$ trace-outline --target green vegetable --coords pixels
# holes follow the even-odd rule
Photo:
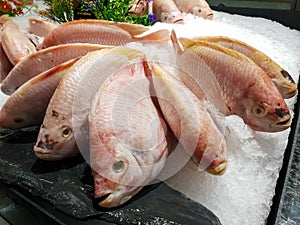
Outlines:
[[[56,22],[61,23],[69,21],[74,20],[74,12],[76,7],[78,7],[81,2],[81,0],[44,0],[44,3],[50,7],[45,11],[40,11],[40,13],[41,15],[49,18]]]
[[[117,0],[105,1],[97,0],[99,1],[94,1],[94,2],[91,7],[91,10],[97,19],[110,20],[110,21],[123,22],[146,25],[146,26],[153,25],[153,22],[149,19],[148,15],[137,16],[137,15],[128,13],[130,0]],[[83,1],[83,6],[86,1]]]

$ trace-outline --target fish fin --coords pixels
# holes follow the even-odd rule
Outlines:
[[[183,54],[184,50],[183,46],[180,43],[174,30],[171,31],[171,35],[170,37],[176,53],[180,55]]]
[[[145,26],[136,24],[122,23],[116,23],[115,25],[131,34],[132,36],[136,36],[141,34],[149,30],[150,29]]]
[[[138,41],[169,41],[170,39],[170,34],[169,30],[165,29],[161,30],[159,30],[155,32],[142,36],[134,36],[134,39]]]
[[[179,42],[181,43],[184,48],[188,48],[196,43],[198,43],[190,39],[186,38],[179,38]]]

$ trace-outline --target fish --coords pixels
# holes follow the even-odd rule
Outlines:
[[[222,175],[226,171],[227,159],[227,148],[224,135],[221,133],[207,109],[207,102],[201,98],[201,100],[179,80],[161,68],[158,63],[152,63],[153,81],[153,85],[159,104],[161,110],[165,119],[176,137],[188,153],[192,156],[194,161],[201,170],[205,170],[210,173],[216,175]]]
[[[153,13],[158,21],[159,21],[167,23],[179,23],[179,24],[183,23],[183,18],[181,13],[175,4],[173,0],[154,0],[153,3]]]
[[[149,80],[146,78],[144,66],[147,67],[143,57],[137,58],[136,62],[125,66],[110,76],[95,95],[89,115],[90,143],[90,153],[92,173],[94,178],[94,196],[101,207],[110,208],[116,207],[125,203],[140,191],[142,187],[150,183],[163,169],[168,152],[168,147],[166,139],[166,130],[163,125],[158,112],[151,99],[149,88]]]
[[[158,31],[141,37],[140,35],[149,30],[147,27],[141,25],[124,23],[89,19],[85,19],[83,20],[76,20],[69,22],[64,23],[59,26],[51,31],[45,38],[40,48],[46,48],[52,46],[61,44],[78,42],[83,43],[89,43],[107,45],[124,45],[135,40],[162,40],[169,39],[169,33],[164,30]]]
[[[23,83],[42,72],[69,60],[75,58],[82,56],[89,52],[109,47],[109,46],[89,44],[79,43],[75,43],[71,44],[68,44],[50,47],[36,52],[32,54],[25,59],[14,67],[7,76],[3,82],[1,86],[1,91],[6,94],[10,95],[20,87]]]
[[[38,125],[42,123],[48,104],[60,80],[71,66],[80,58],[76,58],[78,59],[73,59],[64,63],[44,72],[28,81],[17,90],[5,103],[1,109],[0,114],[0,128],[14,129],[23,128]]]
[[[201,17],[207,19],[213,19],[214,14],[206,0],[174,0],[175,3],[178,8],[181,12],[190,13],[196,16]]]
[[[149,8],[149,4],[148,0],[134,0],[130,2],[129,5],[128,9],[128,13],[132,13],[137,15],[139,16],[143,15],[147,13]]]
[[[68,158],[80,154],[89,162],[89,145],[88,138],[89,134],[88,123],[88,114],[91,107],[93,97],[98,90],[104,80],[120,67],[126,64],[130,63],[131,58],[135,55],[135,52],[126,50],[122,47],[114,47],[91,52],[84,56],[69,69],[66,75],[62,78],[49,103],[34,147],[34,152],[37,157],[46,160],[53,161]]]
[[[11,21],[11,17],[7,14],[4,14],[0,16],[0,27],[2,27],[5,22],[10,21]]]
[[[184,48],[180,48],[175,32],[172,32],[171,38],[178,56],[178,62],[187,67],[191,66],[193,60],[189,60],[190,57],[180,58],[186,54],[204,61],[212,71],[221,88],[224,101],[226,105],[226,115],[239,115],[249,127],[256,131],[267,132],[278,132],[289,128],[291,124],[291,117],[289,109],[280,93],[272,81],[264,71],[255,63],[251,59],[236,51],[208,41],[194,41],[193,40],[181,38],[180,43]],[[199,70],[189,76],[198,76]]]
[[[26,36],[20,29],[18,25],[14,22],[11,20],[7,20],[3,25],[1,33],[1,40],[3,49],[11,63],[14,65],[23,60],[29,55],[37,51],[34,45]]]
[[[6,54],[3,49],[1,41],[0,42],[0,83],[4,80],[13,67],[13,66],[7,57]]]
[[[246,43],[239,40],[227,37],[221,36],[209,36],[205,37],[198,37],[192,38],[193,41],[202,40],[213,42],[219,44],[223,46],[237,51],[245,55],[250,58],[265,71],[267,75],[271,78],[273,82],[276,86],[281,94],[285,99],[290,98],[296,95],[297,91],[297,85],[290,74],[284,69],[269,57],[265,54],[259,50],[251,46]]]
[[[38,36],[44,37],[51,31],[58,26],[58,24],[45,20],[43,20],[35,18],[30,18],[28,19],[29,25],[29,32],[34,34]]]

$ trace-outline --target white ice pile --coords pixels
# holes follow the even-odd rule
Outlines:
[[[199,202],[207,207],[217,215],[223,225],[263,225],[268,215],[271,206],[279,171],[283,160],[283,154],[287,144],[290,129],[277,133],[269,133],[253,132],[238,116],[229,116],[225,118],[226,126],[226,140],[228,145],[229,157],[228,168],[225,174],[219,177],[202,172],[197,172],[191,163],[187,164],[182,170],[166,182],[170,186],[180,191],[192,199]],[[227,36],[238,39],[247,43],[260,50],[269,56],[290,73],[297,83],[300,69],[300,31],[293,30],[278,23],[261,18],[255,18],[236,15],[232,15],[225,13],[215,12],[215,17],[213,21],[203,19],[199,18],[195,19],[190,15],[185,15],[185,25],[174,25],[158,23],[151,28],[151,32],[162,28],[174,29],[179,37],[190,37],[202,35],[220,35]],[[286,101],[292,111],[294,107],[295,97]],[[7,98],[5,95],[0,94],[0,108]]]
[[[219,218],[223,225],[261,225],[265,224],[270,208],[275,190],[276,183],[282,163],[284,151],[287,144],[290,129],[277,133],[269,133],[255,132],[250,128],[237,116],[226,117],[226,131],[225,135],[228,146],[229,156],[228,168],[224,176],[218,177],[202,172],[197,172],[191,163],[187,164],[180,172],[166,182],[169,185],[185,194],[192,199],[197,201],[203,204],[215,213]],[[185,16],[185,25],[170,25],[157,23],[153,28],[154,31],[162,28],[175,29],[178,36],[191,37],[195,36],[220,35],[226,36],[238,39],[245,42],[262,51],[284,68],[292,75],[296,82],[298,82],[300,67],[300,32],[289,28],[275,22],[261,18],[255,18],[226,14],[228,13],[215,12],[215,19],[211,21],[199,18],[195,19],[188,15]],[[296,98],[295,97],[286,101],[292,111]]]

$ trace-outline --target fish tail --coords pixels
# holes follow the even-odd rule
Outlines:
[[[134,36],[134,39],[138,41],[169,41],[170,39],[170,34],[169,30],[165,29],[161,30],[159,30],[155,32],[148,34],[144,36]]]

